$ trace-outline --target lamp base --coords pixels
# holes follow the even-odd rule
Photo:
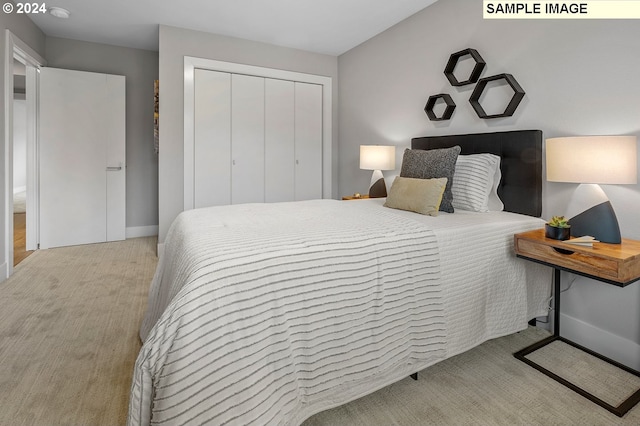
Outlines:
[[[369,198],[380,198],[387,197],[387,193],[385,181],[382,172],[379,170],[375,170],[372,175],[369,191]]]
[[[575,216],[569,220],[571,227],[571,235],[575,237],[590,235],[601,242],[617,244],[621,243],[621,236],[618,221],[610,201],[607,201],[596,205]]]

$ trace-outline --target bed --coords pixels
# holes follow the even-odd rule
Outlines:
[[[430,216],[385,206],[386,199],[350,201],[320,200],[286,203],[231,205],[182,212],[172,225],[150,289],[149,302],[140,333],[143,344],[134,369],[128,420],[129,425],[167,424],[271,424],[298,425],[313,414],[354,400],[486,341],[525,329],[530,318],[546,315],[551,278],[545,267],[517,259],[513,253],[513,234],[541,227],[541,132],[533,130],[412,139],[412,154],[427,149],[430,154],[460,146],[460,155],[491,154],[499,156],[500,179],[493,185],[506,211],[457,211]]]

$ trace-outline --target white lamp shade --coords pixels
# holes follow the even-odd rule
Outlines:
[[[364,145],[360,145],[360,169],[369,170],[395,170],[395,146]]]
[[[585,136],[583,137],[569,137],[551,138],[546,140],[546,164],[547,180],[555,182],[590,183],[597,184],[637,184],[637,142],[635,136]]]

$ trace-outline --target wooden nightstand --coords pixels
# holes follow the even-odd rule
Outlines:
[[[357,197],[353,195],[349,196],[344,196],[343,195],[342,200],[354,200],[367,199],[370,197],[367,195],[362,195],[359,197]]]
[[[614,285],[623,287],[640,279],[640,241],[623,239],[621,244],[594,243],[592,248],[572,245],[561,241],[551,239],[544,237],[544,230],[541,229],[514,235],[515,252],[519,257],[545,264],[554,268],[568,271]],[[563,254],[562,251],[574,252],[571,254]]]
[[[624,287],[640,279],[640,241],[625,239],[619,244],[594,243],[592,248],[577,246],[561,241],[545,238],[543,229],[516,234],[513,238],[516,255],[520,258],[550,266],[554,269],[554,331],[553,335],[515,353],[515,357],[613,413],[621,417],[640,401],[640,389],[635,392],[626,400],[616,407],[609,404],[581,388],[544,368],[525,356],[545,346],[554,341],[559,340],[639,377],[639,372],[560,336],[560,288],[561,270],[566,271],[619,287]]]

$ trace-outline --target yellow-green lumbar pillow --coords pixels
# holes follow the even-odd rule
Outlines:
[[[444,178],[421,179],[417,178],[409,178],[397,176],[393,182],[384,206],[392,208],[410,211],[432,216],[437,216],[448,179]]]

